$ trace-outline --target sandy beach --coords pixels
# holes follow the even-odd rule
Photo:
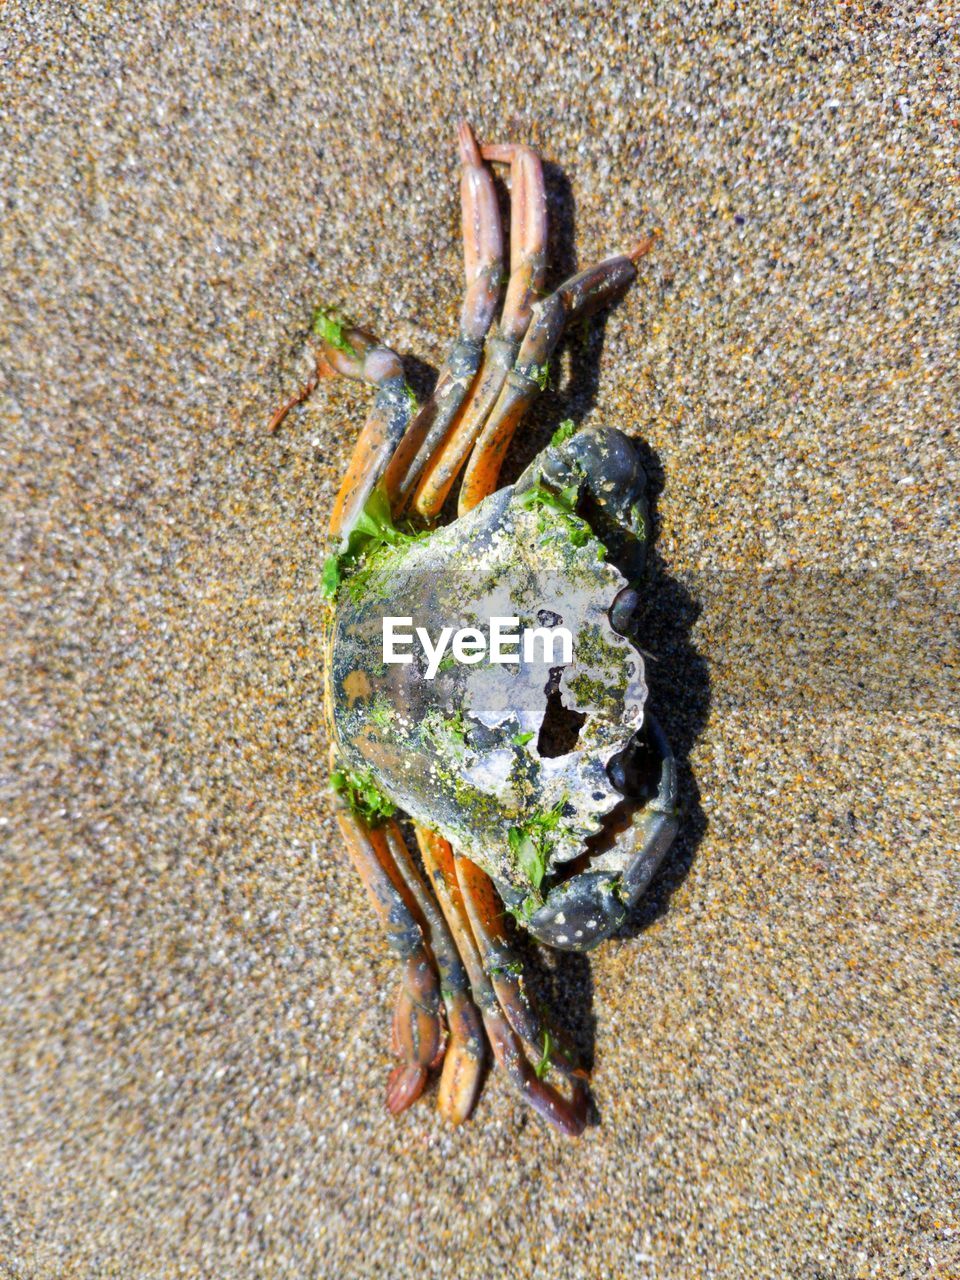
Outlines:
[[[293,1277],[849,1280],[960,1276],[957,621],[960,29],[950,7],[637,4],[629,7],[252,3],[26,4],[13,0],[0,27],[0,442],[2,546],[0,713],[0,1274],[17,1280]],[[535,984],[592,1067],[593,1122],[576,1143],[548,1133],[494,1071],[471,1121],[454,1131],[438,1117],[433,1093],[397,1120],[384,1110],[395,967],[343,851],[328,802],[318,643],[326,519],[369,397],[363,387],[330,379],[271,436],[268,417],[310,367],[309,320],[318,303],[338,305],[400,351],[421,396],[455,335],[462,288],[455,123],[465,116],[483,140],[531,142],[547,161],[551,283],[657,229],[635,285],[615,308],[571,336],[510,457],[511,476],[564,418],[615,425],[641,441],[654,489],[656,542],[643,635],[652,698],[680,761],[683,820],[676,848],[627,929],[588,957],[529,954]]]

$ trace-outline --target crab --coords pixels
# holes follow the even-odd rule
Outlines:
[[[458,125],[466,286],[459,331],[429,399],[419,408],[395,353],[333,311],[316,314],[316,372],[273,417],[271,430],[330,372],[372,383],[378,390],[335,501],[330,527],[336,549],[324,566],[324,708],[331,746],[332,797],[339,829],[402,971],[392,1024],[393,1067],[386,1092],[389,1111],[399,1113],[421,1096],[431,1072],[439,1071],[438,1110],[455,1125],[472,1114],[489,1052],[534,1111],[567,1136],[582,1133],[588,1110],[587,1078],[528,992],[515,939],[516,926],[547,947],[585,952],[616,932],[650,882],[678,830],[676,767],[669,745],[647,704],[643,657],[633,635],[649,529],[645,474],[635,444],[615,428],[565,422],[514,484],[499,485],[501,464],[523,413],[545,386],[547,366],[565,325],[606,305],[630,284],[651,238],[580,272],[545,297],[547,215],[542,165],[536,151],[524,145],[479,145],[468,123]],[[385,617],[474,639],[430,666],[415,652],[388,664],[383,646]],[[476,636],[496,616],[534,636],[495,662],[478,661]],[[510,166],[510,272],[498,321],[503,249],[497,197],[488,162]],[[440,524],[461,475],[455,520]],[[555,651],[558,627],[573,637],[570,652]],[[415,857],[403,832],[412,828],[420,854]]]

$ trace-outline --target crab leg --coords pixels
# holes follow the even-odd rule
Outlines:
[[[628,253],[611,257],[571,278],[546,300],[534,307],[532,320],[521,345],[516,362],[476,443],[465,473],[459,501],[460,515],[469,510],[496,488],[501,464],[519,421],[545,383],[550,358],[568,321],[578,316],[588,316],[603,306],[635,278],[637,260],[652,248],[652,239],[647,238],[633,247]]]
[[[581,1080],[575,1081],[573,1095],[568,1099],[539,1078],[526,1057],[520,1040],[501,1008],[492,985],[488,978],[473,934],[467,909],[461,890],[457,867],[461,859],[456,859],[448,842],[436,833],[417,826],[416,831],[419,846],[437,896],[464,963],[496,1060],[513,1084],[538,1114],[568,1136],[578,1136],[584,1128],[586,1116],[586,1093]]]
[[[542,165],[538,154],[529,147],[509,144],[480,147],[483,159],[511,164],[511,273],[500,323],[487,339],[482,367],[450,436],[429,460],[413,501],[418,513],[430,519],[441,509],[515,362],[524,335],[529,325],[532,303],[542,292],[546,271],[547,210]]]
[[[419,1096],[425,1086],[428,1070],[442,1054],[443,1037],[437,972],[424,940],[423,932],[401,887],[402,881],[394,866],[382,828],[372,828],[346,807],[340,807],[335,815],[351,859],[367,890],[390,946],[404,966],[400,992],[393,1019],[393,1047],[401,1062],[391,1073],[387,1093],[387,1107],[395,1114],[409,1107]]]
[[[536,1009],[525,991],[519,958],[506,933],[500,900],[491,878],[468,858],[458,857],[455,864],[458,882],[484,970],[492,985],[500,1005],[514,1030],[523,1041],[569,1079],[577,1081],[586,1080],[585,1072],[575,1067],[568,1052],[560,1043],[557,1034],[546,1029]]]
[[[460,333],[441,369],[434,392],[410,424],[386,472],[387,492],[396,513],[402,512],[410,500],[427,463],[446,436],[478,371],[483,341],[491,324],[499,295],[502,266],[502,236],[498,206],[492,176],[484,164],[469,124],[461,122],[458,129],[462,165],[461,194],[465,267],[467,285],[461,314]]]
[[[442,913],[415,865],[397,823],[391,820],[384,828],[385,839],[394,863],[421,912],[427,927],[430,946],[440,974],[440,989],[446,1011],[450,1037],[445,1053],[437,1107],[443,1116],[454,1125],[462,1123],[472,1111],[479,1090],[485,1055],[485,1042],[479,1013],[471,998],[468,976]]]
[[[348,535],[374,488],[382,476],[393,453],[408,425],[417,402],[405,379],[401,361],[393,351],[377,343],[359,330],[349,330],[344,335],[351,352],[328,348],[324,353],[330,368],[347,376],[372,383],[379,388],[370,413],[359,436],[335,500],[329,528],[332,535]]]
[[[297,392],[274,413],[268,426],[269,433],[276,432],[292,408],[305,401],[316,387],[321,377],[337,374],[377,386],[378,393],[354,449],[336,498],[330,524],[331,534],[348,534],[404,433],[416,405],[415,397],[406,382],[400,358],[364,330],[346,327],[332,317],[321,312],[318,317],[322,328],[316,359],[316,370]]]

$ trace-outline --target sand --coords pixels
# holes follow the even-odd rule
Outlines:
[[[0,948],[0,1273],[14,1277],[775,1277],[816,1280],[960,1275],[957,1109],[957,670],[958,26],[949,6],[683,6],[446,6],[8,3],[0,29],[0,442],[4,563]],[[410,357],[410,379],[422,393],[455,331],[460,287],[454,122],[465,114],[485,139],[531,141],[549,161],[552,281],[656,227],[662,232],[633,289],[606,320],[573,337],[519,443],[517,466],[563,417],[614,424],[643,440],[655,485],[657,541],[644,643],[655,704],[680,756],[684,819],[677,850],[624,936],[539,978],[592,1065],[596,1120],[576,1144],[546,1133],[495,1073],[470,1124],[452,1132],[427,1100],[396,1121],[383,1108],[394,968],[330,820],[319,701],[318,580],[332,495],[368,399],[364,390],[330,381],[271,438],[264,423],[306,366],[309,317],[318,302],[338,303]]]

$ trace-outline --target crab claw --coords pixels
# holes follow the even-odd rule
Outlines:
[[[554,887],[545,902],[526,924],[529,932],[544,945],[563,950],[588,951],[614,933],[626,920],[629,909],[645,891],[672,844],[678,829],[676,762],[663,731],[653,716],[647,712],[644,728],[635,740],[644,738],[660,759],[659,779],[656,795],[638,806],[614,837],[613,850],[621,870],[585,871]]]

